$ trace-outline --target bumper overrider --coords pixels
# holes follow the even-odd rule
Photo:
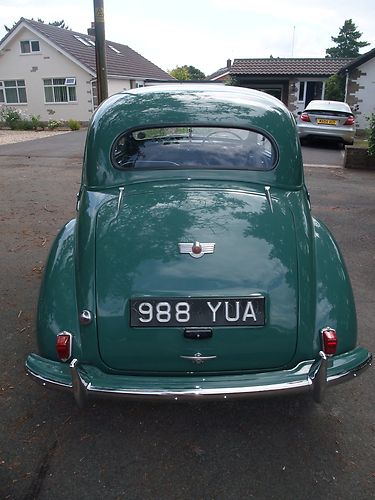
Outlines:
[[[302,362],[292,369],[269,372],[214,376],[210,375],[178,376],[151,376],[119,375],[106,373],[92,366],[81,364],[74,358],[70,364],[50,360],[31,353],[26,359],[26,371],[36,381],[44,386],[72,392],[78,406],[83,407],[88,399],[104,397],[108,398],[141,399],[169,399],[176,400],[245,398],[275,395],[311,393],[316,402],[322,401],[326,387],[352,379],[372,363],[372,354],[362,347],[357,347],[352,351],[329,358],[321,351],[317,359]]]

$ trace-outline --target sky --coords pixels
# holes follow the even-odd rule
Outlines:
[[[105,26],[106,39],[127,45],[166,71],[182,65],[193,65],[207,75],[226,65],[227,59],[241,58],[284,57],[325,57],[325,49],[335,45],[330,36],[337,36],[346,19],[352,19],[362,35],[361,40],[369,42],[369,46],[361,50],[361,54],[375,47],[375,29],[373,0],[263,0],[104,0]],[[42,19],[47,22],[63,19],[70,28],[84,34],[94,18],[93,0],[65,0],[58,2],[51,0],[0,0],[0,39],[6,34],[5,25],[11,27],[20,17]]]

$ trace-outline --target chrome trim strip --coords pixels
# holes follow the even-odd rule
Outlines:
[[[180,358],[190,360],[194,363],[197,364],[201,364],[208,360],[215,359],[218,357],[215,355],[207,356],[203,356],[199,351],[192,356],[185,355],[181,355]]]
[[[122,200],[124,192],[124,187],[119,187],[119,193],[117,207],[116,213],[116,217],[118,216],[121,205]]]
[[[265,189],[265,195],[269,205],[271,211],[273,214],[273,207],[271,195],[271,190],[270,186],[265,186],[264,191]]]

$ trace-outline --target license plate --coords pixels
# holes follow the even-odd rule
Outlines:
[[[315,121],[319,124],[333,125],[337,125],[337,120],[323,119],[318,119]]]
[[[265,322],[265,298],[261,296],[252,297],[220,298],[145,298],[134,298],[130,300],[130,326],[135,327],[174,327],[207,326],[263,326]]]

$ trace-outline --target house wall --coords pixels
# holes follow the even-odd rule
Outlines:
[[[230,77],[231,78],[229,73],[220,76],[211,80],[212,81],[219,83],[225,83],[230,81]]]
[[[347,95],[346,100],[356,114],[357,129],[362,130],[368,128],[368,122],[365,117],[375,112],[375,59],[372,58],[350,72],[348,76]]]
[[[27,115],[40,115],[42,120],[67,120],[71,118],[86,122],[91,116],[93,109],[92,103],[91,84],[92,76],[33,33],[24,28],[12,40],[0,57],[0,80],[24,79],[26,84],[27,104],[9,104],[9,106],[19,109]],[[43,79],[52,77],[58,78],[69,77],[75,77],[77,101],[69,103],[45,103]],[[40,44],[40,53],[20,54],[20,40],[38,40]]]
[[[125,90],[129,90],[131,87],[131,83],[129,79],[108,79],[108,94],[109,96],[123,91]]]

